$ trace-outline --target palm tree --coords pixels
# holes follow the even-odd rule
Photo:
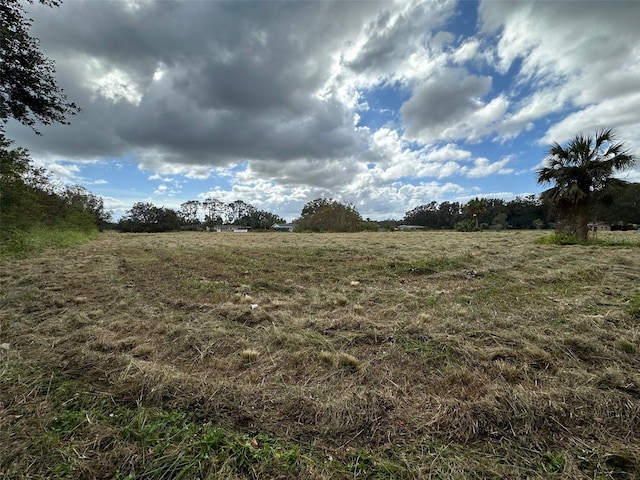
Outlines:
[[[550,203],[558,212],[568,233],[577,235],[581,240],[586,240],[588,236],[589,209],[597,203],[607,203],[611,201],[616,190],[628,182],[612,177],[617,173],[634,166],[636,159],[616,138],[612,129],[598,131],[594,136],[579,134],[571,140],[566,148],[557,143],[551,145],[545,166],[539,169],[537,181],[542,184],[554,184],[551,188],[542,193],[542,199]]]

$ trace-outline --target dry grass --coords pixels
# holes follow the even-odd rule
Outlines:
[[[0,478],[355,478],[636,478],[640,473],[640,316],[640,249],[628,246],[559,246],[534,244],[536,232],[401,232],[350,234],[225,234],[191,233],[148,235],[104,234],[90,244],[19,260],[0,260]]]

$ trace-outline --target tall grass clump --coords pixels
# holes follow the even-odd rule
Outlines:
[[[582,245],[587,246],[636,247],[640,247],[640,239],[636,240],[632,239],[609,238],[603,237],[592,236],[585,240],[581,240],[577,235],[571,234],[554,233],[554,234],[544,236],[534,240],[534,244],[547,245]]]
[[[27,230],[20,230],[16,229],[8,232],[3,232],[0,236],[0,256],[15,258],[23,258],[28,255],[49,248],[60,248],[83,244],[93,239],[97,236],[98,232],[97,228],[88,229],[84,228],[76,228],[65,226],[55,226],[49,227],[41,226],[37,226]]]

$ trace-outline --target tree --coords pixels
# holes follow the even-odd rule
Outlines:
[[[26,230],[34,224],[40,222],[44,217],[43,205],[39,202],[41,186],[47,184],[48,180],[43,170],[34,168],[31,163],[28,151],[23,148],[12,148],[12,142],[0,134],[0,230],[7,235],[11,229]]]
[[[630,183],[622,188],[617,194],[610,205],[605,205],[599,204],[595,206],[591,213],[592,220],[603,221],[612,224],[640,224],[640,183]]]
[[[241,200],[237,200],[230,203],[227,206],[229,214],[229,223],[238,225],[242,223],[241,219],[250,216],[258,210],[252,205],[248,204]]]
[[[80,214],[85,216],[87,220],[85,224],[85,228],[89,225],[102,231],[106,226],[110,224],[112,216],[111,212],[105,210],[103,198],[95,195],[79,185],[67,187],[59,194],[65,205],[65,213],[67,217],[74,215],[76,216]]]
[[[536,195],[529,195],[524,197],[518,197],[507,203],[507,222],[511,228],[518,229],[542,228],[546,223],[548,216],[548,208]]]
[[[484,199],[475,198],[467,203],[464,208],[465,213],[473,218],[475,222],[475,226],[476,230],[480,229],[479,221],[482,214],[486,211],[487,207],[487,201]]]
[[[418,225],[430,228],[438,228],[438,202],[433,201],[428,204],[421,205],[405,213],[404,223],[410,225]]]
[[[318,232],[350,232],[361,231],[365,229],[365,225],[362,218],[353,205],[349,204],[343,204],[333,199],[319,198],[309,202],[303,207],[301,217],[297,222],[297,229],[302,230]]]
[[[224,202],[214,198],[207,198],[201,203],[205,214],[205,226],[209,227],[218,224],[223,224],[229,215],[228,208]]]
[[[192,229],[196,229],[200,225],[200,221],[198,217],[198,213],[202,205],[199,201],[195,200],[190,200],[181,204],[180,212],[183,218],[183,221],[186,226]]]
[[[28,33],[33,21],[26,17],[26,12],[17,0],[0,0],[0,118],[2,122],[2,130],[10,117],[29,127],[39,134],[35,127],[36,123],[48,124],[57,123],[67,124],[66,116],[76,114],[80,109],[73,103],[68,102],[63,90],[58,86],[55,77],[55,66],[53,61],[44,56],[40,50],[39,40]],[[39,0],[42,4],[52,7],[60,5],[59,0]]]
[[[594,136],[578,134],[564,147],[558,143],[551,144],[545,166],[539,169],[537,181],[542,184],[554,184],[551,188],[543,192],[542,197],[560,216],[560,227],[568,233],[576,235],[579,239],[586,240],[588,236],[589,209],[600,203],[611,203],[615,192],[628,183],[614,177],[615,174],[633,166],[636,160],[621,142],[617,142],[613,129],[598,131]]]
[[[112,214],[104,209],[104,200],[80,186],[68,186],[63,189],[55,186],[44,169],[33,167],[27,150],[20,148],[11,148],[12,142],[0,136],[0,224],[4,238],[8,238],[13,231],[26,231],[37,225],[55,226],[83,230],[103,229],[109,222]]]
[[[118,230],[125,232],[162,232],[179,230],[181,225],[179,216],[175,210],[162,207],[157,207],[151,203],[137,202],[132,207],[120,221],[118,224]]]
[[[237,224],[250,227],[253,229],[263,229],[265,230],[270,229],[273,224],[278,223],[286,223],[284,219],[274,214],[267,211],[254,209],[250,214],[244,216],[237,220]]]

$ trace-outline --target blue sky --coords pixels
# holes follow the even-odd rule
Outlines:
[[[32,33],[42,40],[42,48],[56,63],[58,80],[70,99],[83,109],[67,126],[42,127],[42,137],[15,123],[7,124],[7,136],[30,150],[35,162],[48,168],[59,182],[82,185],[103,198],[117,218],[139,200],[177,209],[184,201],[216,198],[227,203],[238,199],[293,220],[307,201],[324,196],[355,204],[362,215],[373,219],[402,218],[409,209],[433,201],[466,201],[477,196],[509,199],[541,191],[534,178],[550,142],[564,142],[577,133],[612,127],[635,155],[640,155],[640,1],[483,2],[467,1],[318,1],[103,1],[68,0],[59,8],[28,6],[34,21]],[[622,175],[627,180],[640,182],[640,167]]]

